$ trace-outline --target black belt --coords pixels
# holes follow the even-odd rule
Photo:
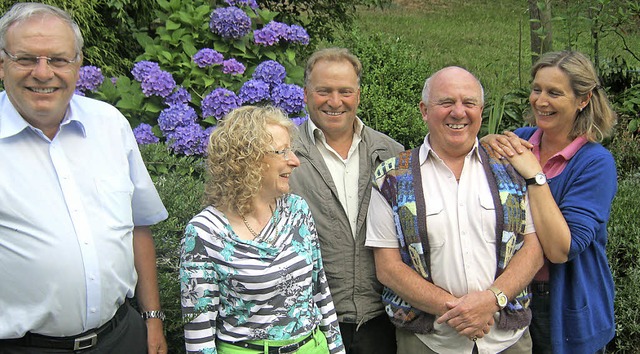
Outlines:
[[[98,328],[74,336],[64,337],[52,337],[28,332],[21,338],[0,340],[0,345],[4,344],[27,347],[49,348],[54,349],[83,350],[93,347],[121,323],[126,317],[128,310],[128,306],[126,301],[117,311],[113,318],[103,325]]]
[[[549,295],[550,291],[550,287],[548,282],[542,281],[533,281],[531,284],[531,290],[534,295]]]
[[[271,354],[282,354],[293,353],[301,348],[305,344],[314,338],[313,333],[305,338],[298,342],[282,346],[269,346],[266,353]],[[262,351],[264,350],[264,345],[253,344],[243,341],[239,342],[235,342],[225,341],[218,339],[220,341],[229,344],[247,349]]]

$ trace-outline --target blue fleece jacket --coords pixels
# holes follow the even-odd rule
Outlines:
[[[609,151],[599,144],[590,142],[584,145],[571,159],[562,173],[548,181],[550,190],[570,229],[571,235],[571,244],[567,263],[550,265],[550,306],[552,347],[554,354],[574,353],[578,354],[593,353],[602,348],[613,338],[615,331],[614,308],[614,285],[606,254],[607,232],[607,225],[610,215],[611,204],[617,190],[617,176],[615,162]],[[529,139],[537,128],[520,128],[514,132],[522,138]]]

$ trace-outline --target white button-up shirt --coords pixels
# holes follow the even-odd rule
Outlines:
[[[166,218],[167,213],[147,172],[128,122],[117,109],[103,102],[74,95],[56,136],[51,140],[24,120],[11,104],[6,93],[1,92],[0,100],[0,284],[0,338],[21,338],[26,331],[53,336],[66,336],[78,334],[101,325],[110,319],[124,299],[133,295],[138,277],[134,268],[132,238],[134,225],[152,225]]]
[[[339,200],[349,220],[353,237],[356,238],[357,222],[360,201],[358,195],[359,165],[359,144],[361,140],[361,133],[364,126],[360,119],[356,117],[352,143],[346,158],[343,159],[327,142],[324,133],[310,119],[309,123],[310,135],[315,137],[316,145],[324,161],[327,166],[337,190]]]
[[[459,183],[452,172],[430,147],[427,135],[419,153],[423,189],[426,197],[427,231],[430,251],[432,282],[457,297],[473,292],[487,290],[494,280],[497,267],[496,252],[496,219],[495,208],[476,142],[473,149],[466,156]],[[399,244],[397,239],[392,209],[381,194],[373,188],[367,219],[367,239],[365,245],[371,247],[398,248]],[[446,324],[438,324],[434,321],[435,333],[426,335],[416,334],[431,350],[444,354],[472,353],[473,343],[469,338],[458,335],[457,331]],[[494,326],[489,333],[476,342],[480,353],[497,353],[514,344],[520,337],[524,330],[514,331],[499,330]],[[527,223],[525,234],[535,232],[527,203]]]

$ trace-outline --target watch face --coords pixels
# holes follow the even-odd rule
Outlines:
[[[541,185],[545,184],[546,182],[546,176],[544,174],[540,173],[541,174],[536,174],[535,179],[536,184]]]
[[[507,304],[508,299],[504,293],[500,293],[498,297],[498,305],[502,308],[504,308]]]

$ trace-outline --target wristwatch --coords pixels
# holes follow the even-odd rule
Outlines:
[[[542,172],[538,172],[534,177],[526,179],[525,180],[527,186],[534,184],[539,185],[543,185],[547,183],[547,179],[546,175]]]
[[[493,292],[495,296],[497,301],[497,305],[499,306],[500,310],[504,309],[507,305],[508,303],[508,299],[506,295],[500,290],[493,286],[488,289]]]
[[[151,311],[145,311],[141,313],[142,318],[145,320],[153,318],[157,318],[164,322],[164,321],[166,317],[163,311],[161,310],[155,310]]]

